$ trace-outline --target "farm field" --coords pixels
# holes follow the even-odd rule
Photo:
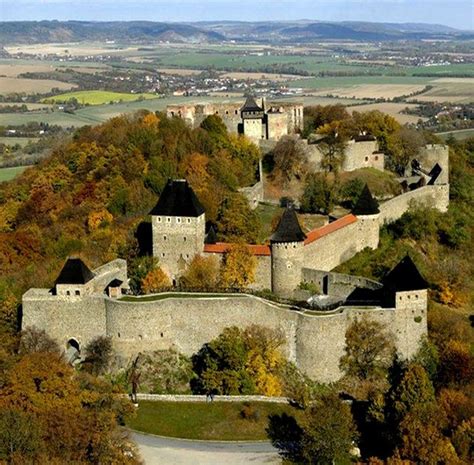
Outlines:
[[[93,90],[91,91],[84,91],[72,92],[58,95],[44,99],[45,103],[55,102],[56,103],[64,103],[71,99],[75,98],[79,103],[87,105],[96,105],[107,104],[111,102],[130,101],[135,101],[145,99],[153,99],[158,97],[153,94],[142,94],[144,93],[136,94]]]
[[[26,169],[27,168],[22,166],[20,167],[16,167],[0,168],[0,183],[3,182],[11,180]]]
[[[0,77],[0,94],[6,94],[18,92],[31,93],[45,93],[50,92],[53,88],[57,88],[61,90],[69,90],[77,86],[76,85],[54,80],[40,79],[29,79],[10,77]]]
[[[435,101],[441,103],[447,102],[458,103],[470,103],[474,102],[474,78],[442,78],[431,81],[430,84],[434,88],[423,94],[415,97],[411,100],[415,99],[421,102]]]
[[[466,138],[474,137],[474,127],[473,129],[469,129],[452,131],[439,133],[435,134],[445,140],[452,136],[456,139],[459,140],[468,139]]]
[[[3,144],[11,146],[18,145],[22,146],[22,147],[26,145],[30,142],[35,142],[39,140],[38,138],[18,137],[0,137],[0,144]]]
[[[417,123],[419,119],[426,120],[426,118],[414,115],[410,115],[401,113],[405,108],[409,107],[415,107],[418,105],[403,103],[382,102],[380,103],[371,103],[364,105],[358,105],[350,108],[349,111],[357,111],[362,112],[367,111],[378,110],[384,113],[386,113],[394,117],[398,122],[402,124],[411,123]]]

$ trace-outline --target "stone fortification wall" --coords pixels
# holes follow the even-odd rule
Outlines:
[[[288,134],[289,126],[288,117],[288,113],[273,112],[267,113],[267,139],[274,140],[278,140],[282,137]]]
[[[126,260],[122,259],[116,259],[100,267],[95,269],[93,272],[95,276],[91,282],[94,293],[102,293],[106,287],[112,280],[116,279],[120,280],[127,285],[128,276],[127,278],[127,264]]]
[[[383,286],[379,282],[363,277],[312,269],[307,268],[303,268],[302,272],[304,281],[318,285],[321,291],[328,295],[332,295],[343,298],[347,297],[356,287],[370,289],[379,289]]]
[[[321,231],[320,235],[313,240],[310,233],[304,248],[303,255],[303,268],[312,268],[325,271],[329,271],[352,257],[358,252],[367,247],[375,248],[378,243],[379,237],[379,226],[378,221],[366,220],[373,217],[360,217],[365,220],[358,219],[351,214],[315,231]]]
[[[376,308],[367,309],[347,308],[325,313],[311,315],[292,310],[285,306],[275,304],[253,296],[237,295],[218,298],[169,298],[153,302],[130,302],[106,300],[107,313],[107,335],[112,337],[115,348],[127,358],[146,350],[158,350],[173,347],[188,355],[195,353],[205,343],[218,336],[224,328],[235,325],[244,328],[252,324],[257,324],[282,331],[286,340],[284,351],[285,357],[293,361],[312,378],[324,382],[336,381],[341,375],[338,365],[344,350],[345,332],[352,321],[365,315],[386,325],[388,330],[393,330],[401,349],[401,356],[411,355],[416,351],[419,341],[418,334],[424,334],[426,327],[425,322],[416,323],[411,315],[405,320],[406,311],[397,316],[397,310]]]
[[[24,294],[22,304],[23,309],[22,328],[35,327],[45,330],[49,336],[56,340],[61,348],[67,349],[67,342],[71,339],[75,339],[82,348],[95,338],[106,334],[106,310],[104,297],[100,295],[86,296],[52,296],[47,289],[31,289]]]
[[[357,169],[371,167],[383,171],[384,169],[384,153],[379,152],[378,143],[376,140],[358,141],[352,140],[347,144],[342,169],[344,171],[352,171]]]
[[[263,179],[251,186],[238,189],[247,199],[250,207],[252,210],[257,208],[259,203],[264,201],[264,188]]]
[[[380,211],[379,220],[381,225],[395,221],[403,215],[411,207],[417,205],[435,208],[445,213],[449,206],[449,184],[442,185],[424,186],[412,191],[400,195],[380,204]]]
[[[447,184],[449,181],[449,148],[447,145],[435,144],[429,144],[422,148],[416,158],[418,159],[423,169],[430,171],[437,162],[442,167],[442,171],[435,184]]]

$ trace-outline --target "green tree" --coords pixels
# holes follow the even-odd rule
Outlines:
[[[339,189],[337,180],[332,176],[325,173],[314,173],[307,176],[305,180],[304,190],[300,200],[301,211],[309,213],[318,213],[329,214],[332,210],[337,201]]]
[[[322,396],[306,410],[301,425],[303,432],[301,444],[301,453],[305,463],[317,465],[331,465],[335,463],[343,463],[350,460],[351,454],[351,450],[358,435],[356,429],[349,406],[338,398],[336,394],[331,393]]]
[[[236,242],[243,241],[249,243],[256,243],[260,235],[261,227],[261,223],[259,218],[255,211],[251,210],[247,200],[242,194],[236,193],[227,197],[222,203],[219,210],[217,221],[219,239],[224,242]]]
[[[340,122],[335,122],[329,123],[323,126],[318,129],[318,134],[324,137],[318,144],[318,148],[322,152],[323,156],[321,163],[321,167],[328,172],[333,172],[338,173],[344,163],[345,151],[348,139]]]
[[[85,370],[90,373],[96,375],[104,374],[108,370],[112,357],[113,352],[111,339],[108,337],[100,336],[91,340],[84,349],[85,358],[82,365]]]
[[[256,258],[245,244],[235,244],[224,253],[220,283],[222,287],[231,288],[244,289],[250,284],[254,282],[257,263]]]
[[[369,320],[367,317],[353,322],[347,330],[345,336],[346,340],[345,353],[341,358],[340,362],[340,366],[343,371],[350,376],[354,376],[362,380],[370,378],[383,376],[390,365],[394,354],[394,344],[392,336],[388,333],[382,324],[376,321]]]

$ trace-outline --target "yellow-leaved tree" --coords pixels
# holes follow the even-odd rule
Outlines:
[[[256,258],[252,253],[248,246],[244,244],[235,244],[226,251],[223,258],[221,280],[222,287],[241,289],[245,288],[250,284],[254,282],[257,262]]]
[[[144,293],[150,293],[159,292],[171,286],[170,280],[168,276],[161,268],[162,267],[157,267],[149,272],[142,281],[142,289]]]

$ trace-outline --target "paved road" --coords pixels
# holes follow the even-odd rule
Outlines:
[[[233,465],[276,465],[282,463],[277,452],[270,443],[264,442],[253,443],[249,442],[236,442],[190,441],[133,433],[132,436],[138,446],[146,465],[214,465],[218,464]]]

